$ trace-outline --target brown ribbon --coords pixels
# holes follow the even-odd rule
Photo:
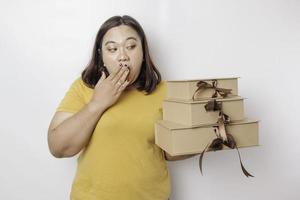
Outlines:
[[[200,90],[209,89],[213,89],[214,91],[214,92],[211,98],[215,98],[219,95],[224,98],[228,96],[228,94],[231,94],[232,89],[228,89],[222,88],[217,87],[218,83],[217,80],[212,80],[212,84],[208,83],[204,81],[201,81],[197,82],[197,89],[194,93],[192,99],[195,100],[195,96]]]
[[[205,106],[205,110],[208,111],[221,111],[222,109],[222,103],[220,102],[215,101],[217,100],[210,100]]]
[[[202,152],[199,159],[199,165],[201,173],[203,176],[202,169],[202,160],[205,152],[209,150],[217,151],[218,150],[222,150],[224,145],[232,149],[236,148],[236,149],[238,153],[241,166],[243,172],[246,177],[250,177],[248,176],[255,177],[249,173],[244,167],[242,163],[240,153],[235,141],[234,137],[226,131],[226,125],[230,123],[230,119],[228,115],[224,114],[222,110],[222,102],[217,102],[214,98],[214,100],[209,101],[205,106],[206,111],[219,111],[219,116],[216,127],[214,125],[214,130],[217,137],[212,142],[208,144]]]

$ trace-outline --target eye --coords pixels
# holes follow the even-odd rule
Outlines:
[[[135,45],[131,45],[126,47],[128,48],[126,49],[130,50],[135,48],[137,46]]]
[[[117,49],[117,48],[108,48],[107,50],[112,53],[113,53],[118,50]]]

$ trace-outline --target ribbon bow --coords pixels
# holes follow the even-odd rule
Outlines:
[[[234,137],[226,131],[226,125],[230,123],[230,119],[228,115],[224,114],[222,110],[222,102],[217,102],[214,98],[214,100],[209,101],[205,106],[206,111],[219,111],[219,116],[216,127],[214,125],[214,130],[217,137],[211,143],[207,144],[207,145],[204,150],[203,150],[199,159],[199,165],[201,173],[202,175],[202,160],[205,152],[209,150],[217,151],[218,150],[222,150],[224,145],[232,149],[236,148],[236,149],[238,153],[241,166],[243,172],[246,177],[250,177],[248,176],[255,177],[249,173],[244,167],[242,163],[240,153],[236,144]]]
[[[195,97],[196,93],[203,89],[213,89],[214,91],[213,96],[212,94],[212,98],[214,98],[218,97],[218,95],[222,96],[224,98],[228,96],[228,94],[231,94],[232,89],[219,88],[217,87],[218,83],[217,80],[213,80],[212,83],[213,84],[208,83],[204,81],[200,81],[196,84],[198,88],[197,89],[194,93],[192,99],[195,100]]]

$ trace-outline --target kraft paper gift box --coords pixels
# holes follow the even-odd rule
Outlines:
[[[203,81],[211,85],[213,85],[214,80],[217,88],[231,89],[231,94],[228,95],[228,97],[237,96],[238,94],[238,77],[233,77],[231,78],[227,78],[207,79],[189,80],[167,81],[167,96],[166,94],[167,99],[175,99],[188,100],[192,100],[194,95],[195,99],[203,99],[212,98],[212,94],[213,95],[215,90],[212,88],[206,89],[202,89],[202,90],[195,93],[195,92],[198,88],[197,84],[199,81]]]
[[[192,100],[188,101],[165,99],[162,104],[163,116],[163,120],[165,120],[185,125],[190,126],[210,124],[215,124],[218,118],[219,111],[209,111],[209,112],[205,110],[205,104],[207,104],[209,100],[193,101]],[[216,99],[217,102],[222,102],[222,108],[223,112],[227,114],[230,117],[231,121],[238,121],[244,119],[244,104],[243,102],[244,98],[237,96],[236,97],[220,99]]]
[[[164,150],[172,156],[192,154],[201,153],[210,142],[215,138],[217,138],[216,134],[215,134],[213,125],[199,126],[195,126],[191,127],[164,120],[160,120],[155,123],[155,142],[158,146]],[[227,133],[231,134],[234,138],[238,148],[244,147],[259,146],[258,129],[258,120],[253,120],[246,119],[238,122],[232,122],[226,126]],[[228,147],[224,147],[224,149],[229,149]]]

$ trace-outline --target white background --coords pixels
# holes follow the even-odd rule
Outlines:
[[[147,35],[153,59],[165,80],[178,79],[190,79],[231,76],[239,76],[239,91],[241,96],[246,97],[245,106],[246,116],[260,120],[260,147],[240,149],[246,169],[254,174],[256,178],[245,178],[241,171],[236,151],[207,153],[204,159],[204,177],[200,174],[198,164],[199,156],[182,161],[168,162],[172,179],[172,189],[171,200],[226,199],[286,199],[293,200],[300,199],[300,153],[299,110],[300,24],[300,1],[293,0],[206,0],[175,1],[169,0],[132,0],[120,1],[108,0],[104,1],[94,0],[55,0],[41,1],[1,0],[0,7],[0,89],[1,93],[0,160],[0,200],[64,200],[68,199],[76,164],[76,157],[67,159],[56,159],[48,152],[47,137],[47,129],[56,107],[73,80],[79,75],[89,61],[96,33],[103,22],[110,16],[128,14],[137,19],[142,25]]]

